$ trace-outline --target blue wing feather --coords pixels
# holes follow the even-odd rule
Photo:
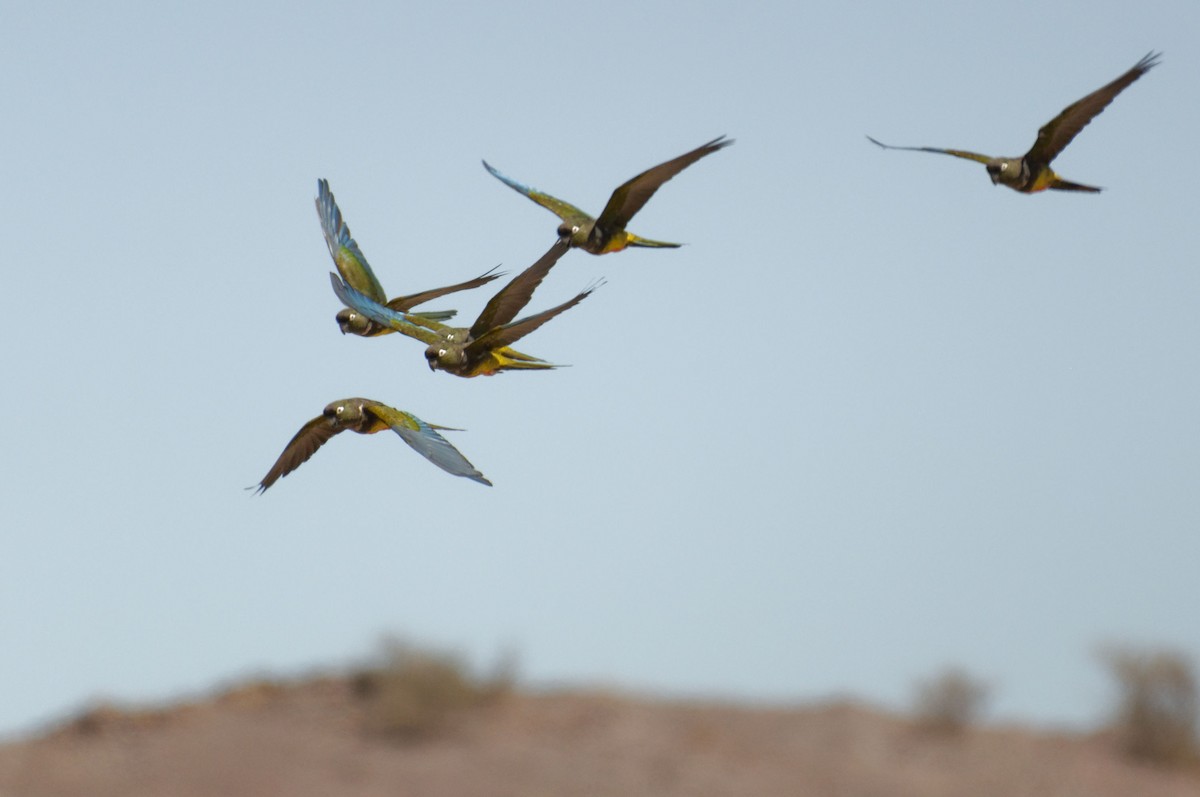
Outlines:
[[[451,444],[429,424],[409,413],[408,417],[419,426],[416,430],[397,424],[392,424],[393,430],[412,448],[440,468],[454,475],[464,477],[491,487],[491,482],[480,472]]]
[[[327,247],[334,262],[344,279],[352,283],[359,282],[358,289],[368,294],[377,301],[386,302],[386,294],[342,217],[340,210],[330,190],[328,181],[322,178],[318,182],[318,194],[316,206]]]
[[[378,324],[385,326],[412,337],[431,343],[439,339],[435,333],[417,324],[414,317],[387,307],[371,299],[341,279],[337,274],[330,272],[329,274],[333,290],[343,304]]]

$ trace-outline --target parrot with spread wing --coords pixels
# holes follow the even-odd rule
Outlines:
[[[264,492],[278,480],[296,470],[332,437],[348,429],[361,434],[372,434],[389,429],[395,431],[407,444],[434,464],[448,472],[490,486],[491,482],[486,478],[453,446],[437,432],[455,429],[427,423],[414,415],[366,398],[348,398],[330,403],[319,416],[304,424],[287,445],[281,455],[255,489],[258,494]]]
[[[519,353],[507,347],[586,298],[598,285],[589,287],[568,301],[548,310],[514,321],[515,316],[529,301],[533,292],[556,262],[569,248],[569,243],[561,238],[535,263],[515,277],[491,299],[470,328],[451,327],[397,312],[379,304],[331,273],[331,283],[336,294],[348,307],[378,324],[385,325],[427,343],[425,356],[431,370],[441,370],[466,378],[512,370],[554,369],[559,366]]]
[[[722,136],[678,157],[653,167],[630,179],[615,190],[598,218],[594,218],[577,207],[538,190],[524,185],[504,175],[483,160],[483,165],[492,175],[510,187],[557,215],[562,221],[558,228],[558,235],[574,246],[596,255],[620,251],[627,247],[678,248],[681,244],[658,241],[640,237],[626,230],[626,225],[664,183],[698,160],[735,142]]]
[[[968,151],[927,147],[904,147],[887,145],[869,136],[869,140],[881,148],[939,153],[983,163],[993,183],[1006,186],[1021,193],[1034,193],[1049,189],[1086,192],[1100,192],[1100,188],[1064,180],[1050,168],[1050,163],[1094,117],[1101,113],[1118,94],[1159,63],[1160,54],[1151,52],[1120,77],[1065,108],[1060,114],[1041,128],[1033,146],[1025,155],[1017,157],[992,157]]]
[[[338,271],[346,282],[371,299],[396,311],[407,313],[412,308],[427,301],[455,292],[479,287],[501,276],[493,270],[473,279],[454,285],[387,300],[383,289],[343,219],[326,179],[319,179],[316,206],[325,240]],[[368,337],[391,333],[393,329],[373,322],[347,309],[337,313],[337,321],[342,332]],[[418,313],[417,317],[436,321],[444,321],[454,317],[455,310]]]

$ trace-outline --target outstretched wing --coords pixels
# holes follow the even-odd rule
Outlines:
[[[473,359],[482,356],[485,352],[508,346],[541,326],[556,316],[581,302],[604,282],[600,282],[589,287],[571,299],[557,306],[519,320],[508,325],[495,328],[468,344],[465,348],[469,357]],[[533,361],[537,358],[526,358]]]
[[[289,442],[275,463],[257,487],[256,494],[262,494],[279,479],[289,474],[309,459],[325,442],[343,430],[329,418],[323,415],[315,418],[306,423]]]
[[[348,284],[331,272],[330,279],[334,292],[342,302],[346,306],[376,323],[429,344],[439,340],[439,335],[426,326],[438,324],[430,319],[422,319],[392,310],[384,305],[371,299]]]
[[[614,231],[622,229],[664,183],[698,160],[722,148],[731,145],[734,141],[721,136],[687,153],[648,169],[621,185],[613,192],[595,224],[603,236],[611,235]]]
[[[552,212],[564,221],[568,221],[577,226],[592,220],[591,216],[577,207],[538,190],[522,184],[508,177],[492,167],[485,160],[481,162],[487,171],[502,182]]]
[[[455,292],[472,289],[486,284],[502,276],[503,272],[495,271],[498,266],[480,276],[470,280],[446,287],[429,290],[415,294],[395,298],[387,302],[386,306],[394,310],[407,313],[410,309],[423,303]],[[445,320],[453,316],[453,312],[449,311],[451,315],[445,315],[446,311],[433,313],[422,313],[425,317],[440,320]]]
[[[1037,167],[1049,164],[1093,118],[1103,111],[1118,94],[1159,63],[1160,53],[1150,52],[1130,69],[1118,78],[1067,107],[1056,117],[1040,129],[1036,141],[1025,157],[1032,171],[1036,173]]]
[[[916,151],[945,154],[986,164],[994,158],[978,153],[960,150],[925,147],[899,146],[887,145],[869,136],[866,136],[871,142],[884,149]]]
[[[489,301],[470,329],[471,337],[478,338],[492,329],[509,323],[529,302],[533,292],[555,264],[569,248],[569,240],[560,238],[533,264],[515,277]]]
[[[327,246],[339,273],[352,287],[381,304],[387,300],[383,289],[343,220],[339,209],[330,190],[328,180],[318,179],[318,196],[315,202]]]
[[[486,485],[491,486],[491,482],[468,461],[458,450],[435,430],[449,427],[436,427],[411,414],[382,404],[373,403],[366,406],[366,410],[388,424],[407,444],[434,464],[453,475],[465,477]]]

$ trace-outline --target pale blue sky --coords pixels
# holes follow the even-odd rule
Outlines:
[[[141,702],[197,692],[252,672],[297,673],[362,657],[385,632],[452,647],[482,662],[511,647],[527,680],[794,702],[847,693],[904,708],[914,681],[954,662],[993,684],[993,716],[1047,723],[1096,723],[1110,690],[1094,648],[1109,641],[1177,647],[1200,660],[1200,352],[1200,237],[1195,216],[1199,6],[1193,2],[1006,2],[985,13],[957,2],[805,4],[618,2],[584,10],[556,3],[264,4],[7,4],[0,5],[0,95],[7,110],[0,219],[10,249],[0,337],[10,431],[1,449],[0,734],[29,729],[100,696]],[[595,257],[571,251],[533,297],[532,312],[565,300],[601,276],[608,284],[519,347],[571,369],[466,380],[429,372],[414,341],[341,337],[313,197],[324,176],[386,290],[399,295],[533,262],[552,241],[556,219],[487,175],[479,160],[595,212],[620,181],[724,133],[738,141],[667,183],[630,228],[687,247]],[[248,493],[299,426],[335,398],[364,395],[466,431],[451,439],[496,484],[492,489],[439,472],[390,435],[340,437],[260,498]],[[991,185],[982,166],[940,156],[877,150],[863,138],[1019,155],[1059,109],[1117,76],[1154,48],[1164,60],[1091,124],[1054,164],[1067,178],[1106,187],[1105,194],[1024,196]],[[436,302],[473,318],[491,294],[486,289]]]

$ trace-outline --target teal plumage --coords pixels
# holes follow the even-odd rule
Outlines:
[[[473,279],[453,285],[395,298],[389,301],[380,283],[342,217],[327,180],[318,179],[318,194],[315,203],[327,247],[338,271],[346,283],[372,300],[399,312],[408,313],[413,307],[448,294],[481,286],[501,276],[493,270]],[[396,331],[389,327],[376,324],[367,319],[348,310],[342,310],[336,317],[342,332],[371,337]],[[418,318],[434,321],[445,321],[455,316],[456,310],[416,313]]]

